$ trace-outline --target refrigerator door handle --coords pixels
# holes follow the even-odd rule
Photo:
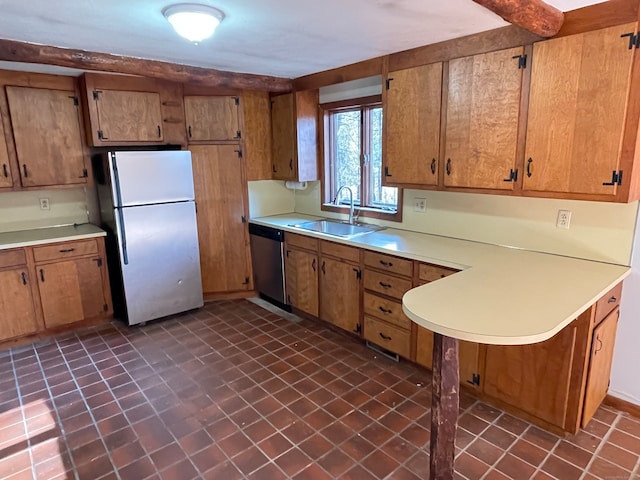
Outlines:
[[[112,168],[114,189],[116,197],[116,207],[122,207],[122,196],[121,192],[120,181],[116,159],[116,154],[112,152],[111,156],[112,162]]]
[[[125,266],[129,264],[128,258],[126,237],[125,226],[124,214],[122,208],[117,208],[118,221],[118,225],[119,243],[121,244],[122,254],[122,261]]]

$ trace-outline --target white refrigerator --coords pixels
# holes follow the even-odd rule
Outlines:
[[[190,151],[120,151],[104,153],[93,158],[103,226],[108,232],[107,251],[115,314],[132,325],[201,307],[203,302],[191,155]]]

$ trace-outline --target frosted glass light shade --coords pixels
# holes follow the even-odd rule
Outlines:
[[[220,10],[205,5],[193,4],[177,4],[164,8],[163,13],[176,32],[181,36],[194,43],[198,43],[212,36],[216,28],[225,16]]]

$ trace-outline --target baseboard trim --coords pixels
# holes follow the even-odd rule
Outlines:
[[[608,394],[605,398],[603,403],[609,406],[611,406],[623,412],[625,412],[635,417],[640,418],[640,406],[625,400],[609,395]]]

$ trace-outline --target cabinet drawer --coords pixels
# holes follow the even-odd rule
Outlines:
[[[410,260],[403,259],[396,257],[369,251],[364,251],[364,262],[366,266],[374,268],[404,276],[411,277],[413,269],[413,262]]]
[[[304,249],[310,250],[316,252],[318,251],[318,239],[312,237],[285,232],[285,239],[287,246],[295,246]]]
[[[387,322],[408,330],[411,326],[411,320],[403,313],[401,303],[396,301],[388,300],[373,294],[365,292],[364,297],[364,310],[366,314],[373,316],[386,321]]]
[[[595,309],[594,326],[598,325],[614,308],[620,304],[622,289],[622,281],[620,283],[611,289],[596,302]]]
[[[410,354],[410,332],[396,327],[368,316],[364,316],[364,335],[365,339],[390,351],[396,353],[405,358],[409,358]]]
[[[401,278],[367,269],[365,269],[364,276],[364,285],[365,289],[395,298],[400,300],[407,291],[412,288],[412,280]]]
[[[337,257],[345,260],[354,262],[359,263],[359,249],[332,242],[325,241],[321,241],[320,246],[321,252],[326,255]]]
[[[453,274],[459,272],[459,270],[438,266],[430,264],[420,264],[419,269],[418,276],[421,281],[427,282],[431,282],[445,277]]]
[[[34,256],[36,263],[45,261],[54,260],[78,256],[96,254],[98,253],[98,245],[96,239],[91,239],[82,241],[59,243],[33,248]]]
[[[0,268],[22,265],[26,264],[26,258],[25,254],[24,249],[11,249],[13,250],[0,251]]]

